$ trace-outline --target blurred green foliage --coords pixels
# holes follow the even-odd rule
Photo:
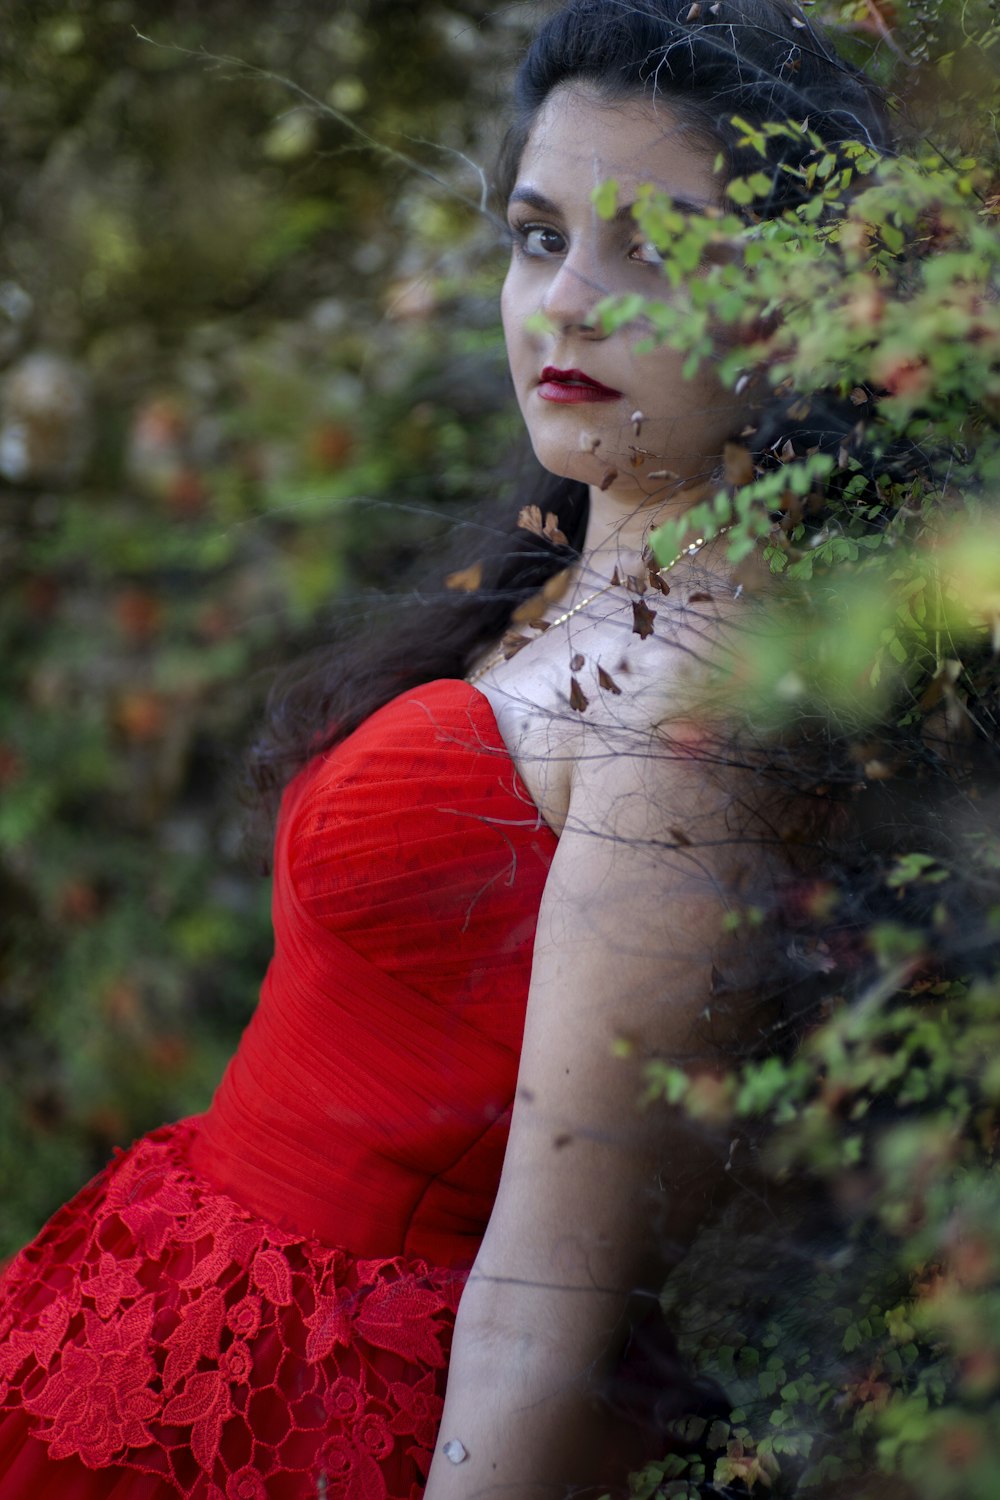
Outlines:
[[[403,0],[350,3],[170,3],[153,8],[124,0],[8,5],[0,33],[0,212],[0,1033],[0,1257],[21,1242],[120,1145],[150,1126],[205,1106],[252,1005],[269,953],[268,889],[243,849],[239,770],[270,677],[345,594],[392,589],[417,551],[440,541],[462,506],[488,493],[495,457],[511,443],[494,306],[501,260],[496,233],[478,207],[483,185],[474,165],[490,159],[497,61],[513,55],[518,29],[473,0],[416,7]]]

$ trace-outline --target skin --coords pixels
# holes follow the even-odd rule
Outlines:
[[[615,589],[489,671],[476,683],[493,705],[503,737],[541,814],[560,835],[539,914],[517,1095],[498,1199],[458,1313],[442,1426],[424,1500],[562,1497],[570,1484],[596,1496],[643,1456],[595,1398],[595,1387],[613,1366],[637,1305],[636,1288],[656,1288],[664,1268],[651,1247],[688,1240],[716,1180],[694,1141],[660,1112],[637,1109],[646,1057],[705,1058],[707,1036],[741,1036],[746,1019],[714,1009],[711,965],[728,961],[720,942],[721,918],[737,878],[728,820],[741,790],[736,776],[710,770],[696,754],[704,726],[678,709],[732,613],[733,579],[709,549],[673,571],[671,599],[652,596],[658,626],[646,640],[633,633],[631,602]],[[502,301],[514,386],[536,453],[553,472],[592,481],[634,441],[631,412],[646,413],[641,444],[683,479],[667,489],[625,464],[612,486],[593,490],[585,564],[550,619],[608,579],[615,562],[636,560],[652,524],[693,502],[695,480],[711,471],[740,417],[709,373],[688,384],[672,351],[638,352],[641,327],[603,336],[592,318],[594,304],[610,290],[659,290],[656,263],[631,221],[604,222],[592,210],[592,187],[614,175],[626,200],[645,181],[698,204],[718,197],[707,148],[688,139],[665,106],[636,101],[611,107],[587,90],[561,90],[543,108],[522,158],[517,202],[510,207],[516,243]],[[538,394],[544,366],[579,369],[622,394],[620,401],[557,406]],[[584,713],[572,710],[566,696],[573,671],[592,700]],[[711,581],[707,603],[686,600],[694,576]],[[597,667],[618,676],[621,694],[598,690]],[[542,310],[553,331],[531,333],[524,320]],[[457,1439],[469,1455],[456,1466],[442,1450]],[[580,437],[600,437],[599,462]]]
[[[721,203],[721,180],[712,172],[714,150],[682,123],[665,103],[640,99],[611,104],[587,88],[562,88],[548,98],[528,139],[508,211],[514,249],[501,300],[504,332],[516,395],[537,457],[550,472],[591,485],[590,523],[585,545],[591,568],[638,553],[651,527],[692,503],[692,487],[710,478],[724,443],[742,425],[740,408],[705,364],[692,380],[681,377],[682,356],[665,345],[643,351],[650,330],[639,320],[606,336],[595,317],[595,307],[606,295],[632,292],[658,299],[670,295],[655,248],[645,243],[629,209],[642,185],[649,184],[698,210]],[[623,395],[618,401],[561,406],[543,398],[540,377],[545,366],[579,370]],[[591,201],[593,190],[610,178],[618,183],[618,215],[602,220]],[[530,319],[541,313],[552,331],[538,333]],[[638,437],[630,418],[637,409],[645,415]],[[648,477],[665,469],[679,477],[673,481]],[[617,475],[608,488],[599,487],[612,468]]]

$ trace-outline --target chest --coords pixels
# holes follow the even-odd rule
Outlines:
[[[528,792],[546,823],[558,836],[566,825],[577,767],[595,757],[648,753],[656,728],[669,713],[686,672],[685,653],[680,649],[683,626],[677,613],[661,606],[648,634],[637,633],[631,607],[607,609],[599,616],[571,621],[532,640],[508,660],[494,663],[475,683],[490,702],[502,738]]]

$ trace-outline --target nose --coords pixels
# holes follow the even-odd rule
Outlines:
[[[595,309],[607,294],[607,287],[602,285],[593,265],[586,265],[583,257],[570,254],[558,264],[546,288],[540,309],[553,325],[565,332],[572,332],[593,339],[606,337]]]

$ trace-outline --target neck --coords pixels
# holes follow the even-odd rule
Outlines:
[[[652,532],[668,520],[676,520],[702,500],[714,489],[714,484],[693,480],[662,501],[627,504],[621,498],[592,486],[583,555],[584,581],[592,585],[611,577],[616,567],[621,575],[638,574]]]

